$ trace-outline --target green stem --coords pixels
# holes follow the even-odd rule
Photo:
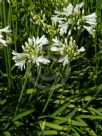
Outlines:
[[[34,89],[35,88],[38,82],[40,73],[41,73],[41,65],[40,68],[38,70],[38,75],[34,85]],[[31,92],[29,99],[30,101],[31,99],[33,94]]]
[[[47,101],[44,107],[42,112],[44,113],[45,112],[47,108],[51,98],[54,92],[55,88],[54,86],[55,86],[59,79],[59,75],[58,78],[56,78],[50,91],[50,93]]]
[[[15,117],[19,108],[20,103],[24,92],[26,88],[27,83],[29,75],[29,73],[28,68],[25,74],[25,80],[22,88],[18,102],[17,106],[16,107],[15,114],[14,112],[14,117]]]

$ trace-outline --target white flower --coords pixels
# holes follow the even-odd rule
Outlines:
[[[58,46],[62,44],[63,43],[59,41],[57,37],[56,37],[52,39],[53,43],[54,46]]]
[[[38,67],[40,64],[47,64],[51,62],[47,59],[45,58],[44,58],[43,54],[43,50],[42,46],[48,43],[48,42],[47,38],[43,35],[41,38],[37,37],[38,38],[32,37],[33,38],[28,38],[28,42],[29,43],[25,42],[25,47],[23,44],[22,47],[23,51],[22,53],[18,53],[14,51],[12,52],[13,56],[13,58],[11,58],[15,61],[15,65],[17,66],[22,70],[24,67],[25,69],[25,64],[30,63],[28,62],[32,62],[32,64],[37,64]]]
[[[26,61],[24,60],[21,61],[17,61],[17,63],[15,60],[15,66],[19,66],[17,67],[20,68],[22,72],[23,68],[25,69],[25,65]]]
[[[83,52],[86,50],[84,49],[86,48],[82,47],[76,51],[79,52],[77,53]]]
[[[83,21],[86,21],[84,22],[90,25],[93,25],[95,27],[97,25],[96,20],[96,13],[92,13],[92,14],[85,16],[82,17]]]
[[[71,15],[73,11],[73,7],[71,3],[66,7],[68,8],[63,8],[63,14],[67,16]]]
[[[61,23],[63,19],[64,18],[62,18],[57,15],[53,15],[52,19],[51,17],[52,21],[52,22],[56,23],[55,24],[60,22]]]
[[[82,26],[91,34],[93,34],[95,32],[95,28],[92,26]]]
[[[55,9],[55,14],[59,15],[57,16],[63,15],[63,12],[60,11],[56,11]]]
[[[42,46],[48,44],[48,41],[46,37],[45,36],[44,34],[41,38],[37,37],[38,38],[33,37],[33,41],[34,45],[37,45]]]
[[[17,52],[13,50],[12,52],[13,56],[13,58],[12,58],[15,62],[15,66],[18,66],[22,71],[24,67],[25,70],[25,66],[27,58],[26,57],[24,53],[17,53]]]
[[[0,29],[0,42],[2,44],[5,46],[7,46],[7,41],[3,39],[3,36],[1,34],[3,32],[9,34],[11,33],[11,31],[8,25],[7,27],[6,27],[2,29]]]
[[[38,56],[32,56],[32,60],[33,64],[36,63],[39,67],[40,63],[45,64],[47,64],[51,62],[47,59],[46,59],[42,56],[36,57]]]
[[[84,4],[82,1],[80,4],[76,4],[75,8],[74,9],[74,13],[79,13],[80,11],[80,7],[81,9]]]
[[[56,52],[56,51],[59,52],[63,52],[63,48],[61,48],[53,46],[52,48],[51,46],[51,51]]]
[[[68,22],[67,22],[63,24],[61,24],[59,25],[60,31],[60,35],[66,34],[68,29]]]
[[[37,65],[39,66],[40,63],[45,64],[47,64],[51,62],[49,60],[44,58],[41,56],[37,58],[36,61]]]
[[[3,41],[3,37],[0,33],[0,43],[4,45],[5,46],[7,46],[7,43],[4,39]]]
[[[0,38],[0,43],[5,46],[7,46],[7,42],[4,40]]]
[[[11,33],[10,26],[8,26],[2,29],[0,29],[0,33],[3,32],[8,33],[6,34],[10,34]]]
[[[70,62],[67,54],[65,57],[59,59],[58,62],[62,62],[63,64],[63,66],[68,65]]]

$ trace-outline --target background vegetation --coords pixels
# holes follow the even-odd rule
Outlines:
[[[40,26],[32,20],[31,12],[37,15],[40,14],[45,14],[49,28],[51,24],[51,15],[55,13],[53,11],[62,9],[64,4],[64,0],[27,0],[11,0],[9,4],[6,0],[2,0],[0,4],[0,26],[4,27],[10,24],[12,31],[12,35],[6,38],[10,40],[10,45],[4,48],[0,43],[0,136],[43,136],[48,135],[52,136],[54,135],[61,136],[59,135],[68,136],[102,136],[102,72],[102,0],[82,0],[85,4],[85,13],[88,14],[95,12],[97,13],[97,27],[96,36],[93,41],[92,36],[88,36],[86,30],[81,36],[78,40],[79,46],[84,46],[86,50],[84,54],[77,58],[71,61],[71,72],[65,85],[63,86],[57,85],[53,90],[53,94],[50,98],[51,93],[51,89],[47,90],[36,87],[33,83],[28,80],[25,86],[25,82],[26,76],[24,71],[20,71],[17,67],[14,66],[14,62],[12,60],[12,50],[17,50],[15,51],[22,52],[21,47],[28,38],[33,35],[38,36],[42,34],[46,34]],[[81,0],[70,0],[67,2],[71,2],[74,5],[81,2]],[[21,90],[23,90],[23,94],[21,96]],[[50,83],[42,83],[47,85]],[[51,33],[47,36],[50,37]]]

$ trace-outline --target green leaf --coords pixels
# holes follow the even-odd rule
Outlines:
[[[52,116],[58,115],[58,114],[62,113],[64,109],[68,106],[69,103],[67,102],[65,103],[52,114]]]
[[[46,136],[50,135],[51,136],[54,135],[58,135],[56,136],[60,135],[64,135],[65,133],[61,131],[53,130],[44,130],[42,136],[48,135]]]
[[[21,113],[15,116],[12,121],[15,121],[19,119],[23,118],[23,117],[28,115],[35,111],[34,109],[32,110],[28,110]]]
[[[31,88],[33,89],[28,89],[27,92],[27,94],[31,94],[36,93],[36,89],[35,89]]]
[[[102,120],[102,116],[96,115],[80,115],[77,117],[82,118],[88,119],[86,118],[91,119],[98,119]]]
[[[56,123],[45,122],[44,125],[49,128],[51,128],[57,130],[62,130],[67,131],[68,129],[66,127],[55,124]],[[41,127],[43,125],[43,121],[41,121],[39,123]]]
[[[11,136],[11,133],[8,131],[6,131],[2,133],[6,136]]]

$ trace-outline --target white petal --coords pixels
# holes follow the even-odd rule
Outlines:
[[[59,50],[58,47],[51,47],[51,51],[58,51]]]
[[[93,26],[82,26],[91,34],[92,34],[96,31],[95,30]]]
[[[84,4],[82,1],[80,4],[76,4],[75,9],[74,7],[74,12],[78,12],[80,9],[80,7],[81,9]]]
[[[37,37],[35,44],[42,46],[42,45],[46,45],[48,42],[47,38],[46,38],[44,34],[40,39]]]
[[[82,47],[76,51],[80,52],[84,52],[86,50],[84,49],[86,48]]]
[[[69,60],[67,55],[64,57],[59,59],[58,62],[62,62],[63,63],[63,67],[64,66],[69,64]]]
[[[60,22],[64,19],[62,18],[57,15],[53,15],[53,17],[51,18],[54,23]]]
[[[1,43],[5,46],[7,46],[7,42],[5,40],[1,39],[0,38],[0,43]]]
[[[72,15],[73,7],[71,3],[66,7],[68,8],[63,8],[63,14],[66,14],[64,15],[69,16],[71,13]]]
[[[2,29],[0,29],[0,32],[4,32],[9,34],[10,32],[11,34],[10,26],[8,26]]]
[[[51,62],[49,60],[44,58],[41,56],[39,57],[38,57],[36,61],[37,65],[39,65],[39,63],[47,64]]]
[[[60,34],[62,35],[67,33],[68,26],[68,22],[62,25],[58,25],[60,26]]]
[[[82,20],[83,18],[83,22],[84,21],[90,25],[93,25],[95,27],[97,25],[96,18],[96,13],[92,13],[92,14],[85,16],[83,16]]]

